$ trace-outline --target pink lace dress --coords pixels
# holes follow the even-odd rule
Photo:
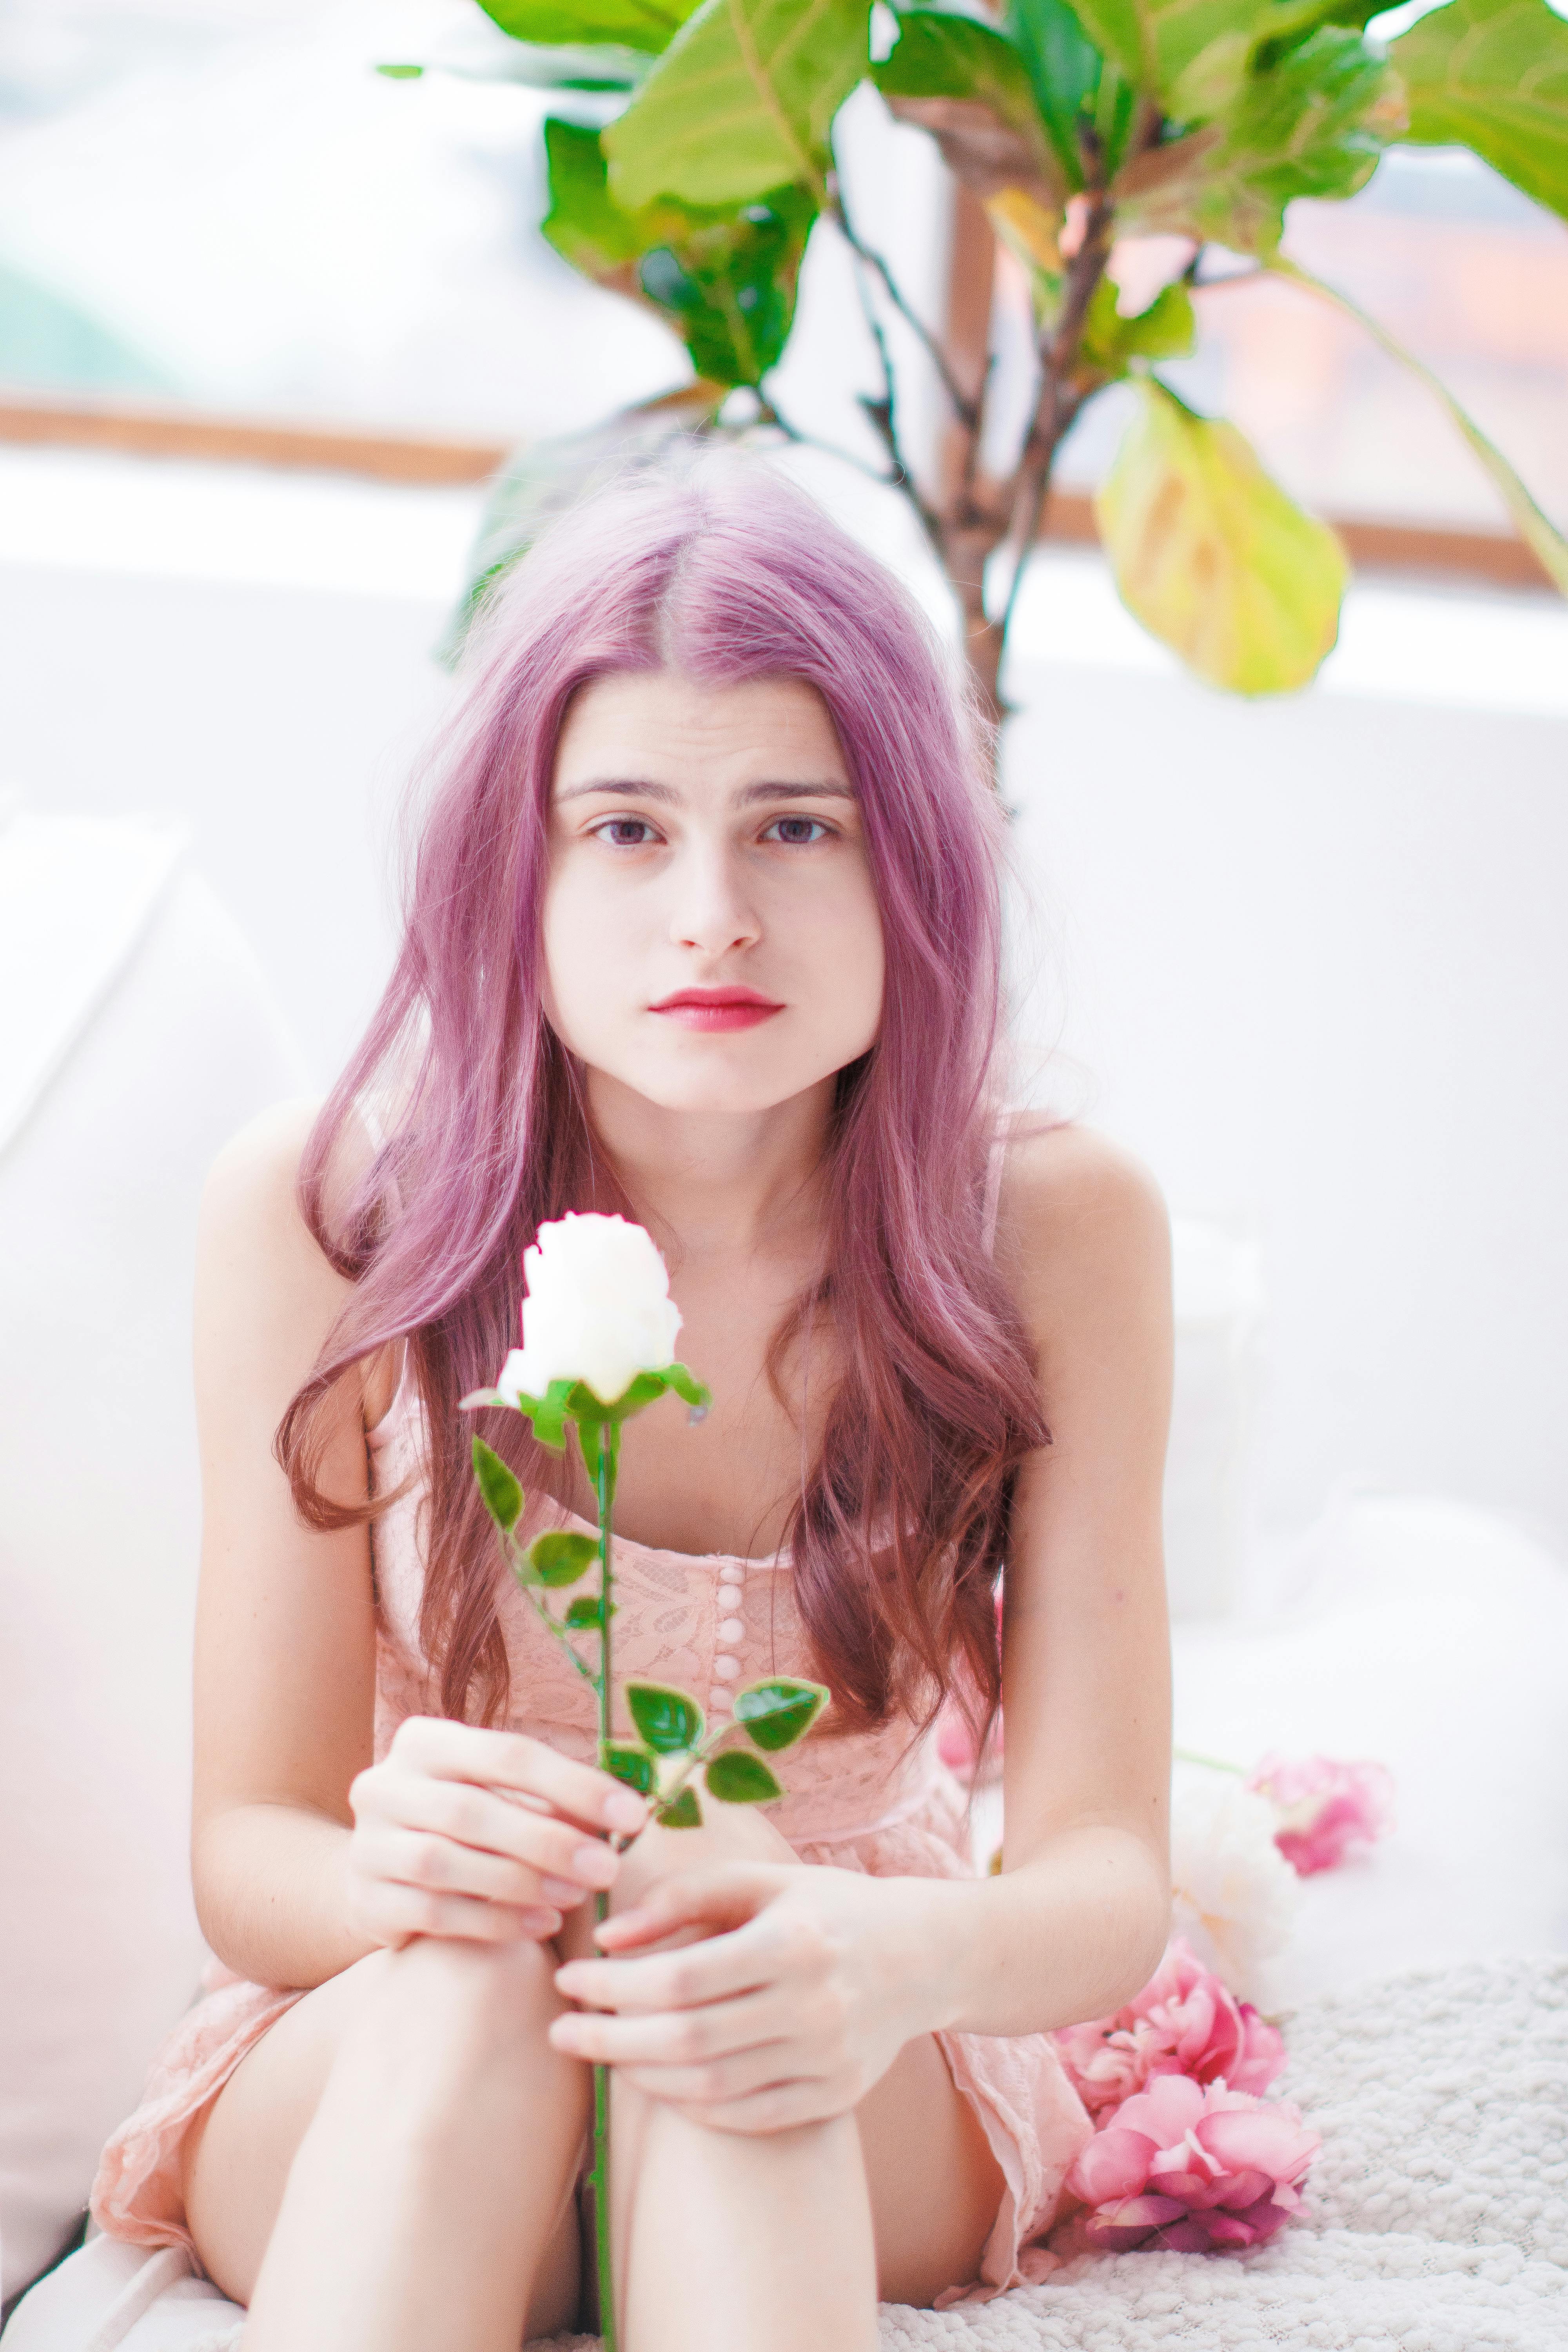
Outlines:
[[[616,1675],[673,1682],[701,1697],[711,1714],[727,1709],[736,1685],[774,1672],[810,1672],[786,1559],[667,1552],[616,1538]],[[788,1793],[769,1814],[801,1861],[885,1875],[972,1876],[960,1788],[936,1757],[931,1738],[911,1745],[911,1726],[900,1720],[874,1734],[802,1745],[787,1756]],[[1041,2242],[1056,2213],[1062,2179],[1090,2126],[1045,2034],[997,2038],[947,2031],[937,2035],[959,2090],[973,2105],[1006,2182],[976,2281],[956,2282],[937,2305],[989,2299],[1007,2287],[1044,2277],[1057,2263]],[[181,2193],[184,2137],[241,2060],[301,1993],[247,1983],[218,1971],[221,1980],[188,2014],[156,2059],[142,2104],[107,2144],[92,2195],[92,2213],[105,2233],[143,2244],[189,2243]],[[382,1758],[404,1717],[437,1709],[417,1638],[422,1575],[417,1486],[384,1514],[373,1531],[378,1614],[375,1755]],[[500,1603],[515,1696],[510,1726],[582,1760],[595,1755],[595,1696],[538,1622],[523,1596],[509,1586]],[[371,1438],[377,1488],[388,1492],[419,1465],[420,1418],[405,1390]]]

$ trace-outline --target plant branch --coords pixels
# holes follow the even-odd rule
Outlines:
[[[965,394],[939,341],[914,310],[899,286],[884,257],[863,243],[853,227],[844,204],[841,176],[836,171],[833,176],[832,216],[859,265],[875,272],[893,306],[920,341],[937,373],[955,415],[969,431],[978,431],[981,404]]]
[[[521,1589],[528,1599],[541,1620],[556,1639],[580,1675],[596,1688],[596,1678],[575,1648],[565,1629],[552,1614],[539,1596],[536,1587],[517,1579]],[[509,1558],[509,1566],[513,1565],[514,1555]]]
[[[903,452],[898,430],[897,382],[887,338],[865,280],[863,270],[858,264],[855,278],[865,320],[877,351],[883,377],[883,394],[879,402],[861,394],[860,404],[883,443],[892,468],[892,484],[909,502],[940,564],[945,562],[940,521],[926,502]]]
[[[898,488],[903,487],[896,474],[882,471],[851,451],[796,427],[783,415],[771,396],[764,397],[759,391],[759,410],[755,423],[774,426],[794,446],[813,448],[850,467],[879,486]]]

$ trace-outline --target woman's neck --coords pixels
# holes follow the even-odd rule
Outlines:
[[[705,1112],[666,1108],[598,1070],[587,1070],[587,1105],[596,1139],[638,1217],[682,1265],[778,1253],[795,1256],[820,1226],[820,1200],[835,1085],[831,1077],[784,1102],[756,1112]]]

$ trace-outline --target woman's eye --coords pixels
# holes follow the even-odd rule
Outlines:
[[[763,837],[776,839],[786,845],[809,845],[818,839],[826,837],[828,828],[821,821],[803,816],[786,816],[775,820],[765,830]]]
[[[597,835],[616,846],[641,846],[657,838],[655,830],[647,820],[628,817],[617,817],[606,821],[593,829]]]

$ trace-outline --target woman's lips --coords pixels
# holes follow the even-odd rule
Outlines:
[[[648,1008],[653,1013],[689,1030],[709,1034],[741,1030],[760,1024],[784,1008],[779,1003],[744,989],[684,990]]]

